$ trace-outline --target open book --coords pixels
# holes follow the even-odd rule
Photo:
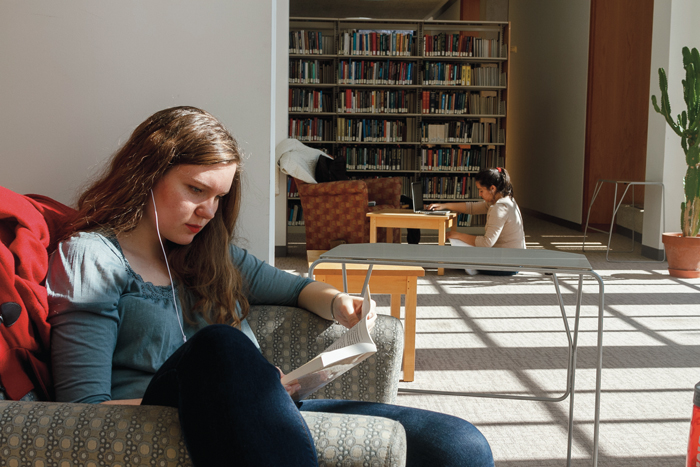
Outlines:
[[[296,380],[301,387],[292,397],[296,400],[301,400],[329,383],[376,352],[377,348],[370,335],[367,317],[369,313],[371,305],[369,286],[367,286],[363,297],[362,314],[360,321],[320,354],[300,367],[286,375],[281,380],[283,384],[291,384]]]

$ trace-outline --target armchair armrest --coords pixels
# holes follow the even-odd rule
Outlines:
[[[0,400],[0,457],[10,465],[101,465],[193,467],[182,435],[177,408],[157,406],[132,406]],[[350,467],[359,467],[367,465],[404,466],[406,461],[406,446],[405,431],[400,423],[385,418],[312,412],[301,413],[311,431],[320,465],[342,465]],[[346,443],[353,438],[354,444]]]
[[[299,308],[275,306],[252,306],[247,319],[259,342],[263,355],[272,363],[281,368],[284,373],[290,372],[317,355],[344,333],[346,328]],[[387,315],[379,315],[371,332],[372,337],[377,347],[377,353],[350,370],[311,396],[311,398],[346,399],[390,403],[395,403],[397,394],[403,351],[403,329],[399,320]]]

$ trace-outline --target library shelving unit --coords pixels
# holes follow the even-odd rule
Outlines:
[[[291,17],[290,22],[289,53],[289,136],[333,155],[345,155],[350,178],[402,177],[404,194],[410,197],[409,182],[422,181],[426,202],[446,202],[476,200],[474,176],[481,168],[505,166],[506,120],[510,23],[506,22],[380,20]],[[288,181],[288,231],[303,230],[303,213],[292,182]],[[486,216],[460,217],[458,225],[463,228],[483,225]]]

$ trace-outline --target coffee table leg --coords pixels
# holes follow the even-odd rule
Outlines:
[[[391,312],[391,316],[400,319],[401,296],[401,294],[391,294],[390,307]]]
[[[405,298],[405,337],[403,363],[403,382],[414,382],[415,358],[416,319],[417,297],[417,277],[408,277]]]
[[[370,236],[369,241],[371,243],[376,243],[377,241],[377,222],[375,217],[370,217],[370,227],[369,232]]]
[[[393,243],[393,228],[391,227],[387,227],[386,230],[386,243]]]
[[[444,221],[440,223],[438,231],[439,233],[438,241],[439,245],[443,246],[445,245],[446,235],[446,225],[447,221]],[[438,268],[438,273],[436,273],[440,276],[444,275],[444,268]]]

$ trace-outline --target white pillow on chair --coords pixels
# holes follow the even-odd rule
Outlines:
[[[278,158],[278,166],[283,173],[303,181],[307,183],[316,184],[315,175],[315,171],[319,156],[331,157],[322,151],[305,145],[296,139],[288,138],[279,143],[276,147],[276,155]]]

